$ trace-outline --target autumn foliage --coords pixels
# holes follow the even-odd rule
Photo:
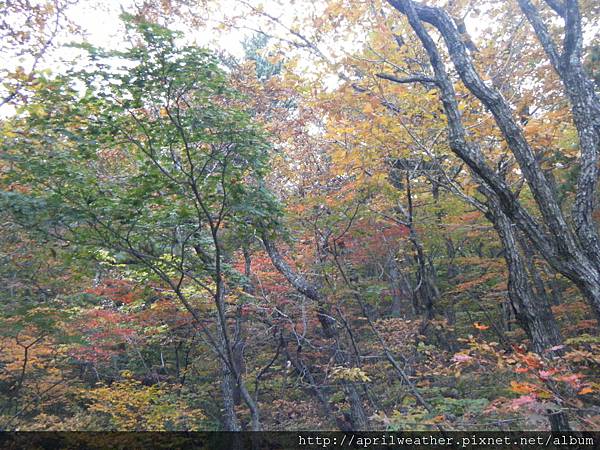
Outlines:
[[[84,42],[58,51],[63,35],[81,41],[65,3],[28,11],[15,6],[6,19],[4,53],[32,57],[34,62],[1,71],[0,159],[0,430],[127,430],[136,431],[245,430],[596,430],[600,428],[600,265],[597,198],[599,123],[597,6],[594,2],[456,1],[281,2],[294,13],[279,15],[254,1],[235,1],[234,12],[216,1],[189,8],[181,2],[145,2],[122,16],[121,47],[110,50]],[[250,27],[239,56],[195,43],[193,30],[236,35]],[[21,19],[31,30],[17,31]]]

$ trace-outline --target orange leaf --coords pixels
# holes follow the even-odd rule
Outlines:
[[[486,330],[490,328],[489,326],[481,324],[482,323],[476,322],[473,324],[476,329],[481,330]]]
[[[538,358],[537,358],[533,355],[529,354],[527,355],[523,355],[521,358],[527,365],[528,366],[532,368],[540,368],[542,367],[541,363]]]
[[[593,389],[590,387],[585,387],[579,391],[578,394],[578,395],[582,395],[589,394],[593,392]]]
[[[536,388],[535,386],[528,383],[520,383],[515,381],[511,381],[511,390],[517,393],[524,394],[528,394],[533,392],[537,389]]]

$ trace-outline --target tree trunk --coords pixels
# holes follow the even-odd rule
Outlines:
[[[517,319],[531,340],[534,351],[541,354],[549,348],[558,345],[562,342],[559,328],[546,297],[537,295],[530,281],[529,272],[536,271],[535,267],[530,266],[528,271],[525,259],[521,255],[518,236],[514,226],[502,211],[497,208],[497,201],[492,193],[488,198],[489,204],[488,217],[494,225],[501,239],[504,249],[504,256],[508,267],[509,275],[508,286],[509,298]]]
[[[243,305],[239,304],[237,305],[235,319],[235,329],[233,339],[233,344],[232,348],[234,364],[238,373],[242,374],[245,370],[244,355],[245,341],[244,322],[245,322],[242,309]],[[243,253],[245,264],[244,274],[247,279],[243,286],[243,292],[250,294],[254,294],[254,288],[251,281],[251,255],[247,248],[243,248]],[[240,388],[236,385],[234,393],[235,404],[239,405],[242,400]]]
[[[224,358],[221,358],[221,376],[222,374],[221,386],[223,406],[223,423],[225,431],[241,431],[241,427],[235,409],[235,391],[237,384],[235,374],[232,373],[230,366]],[[218,335],[219,337],[219,352],[223,355],[227,355],[226,344],[220,324],[219,325]]]
[[[239,390],[240,394],[250,411],[252,423],[252,431],[260,431],[261,427],[258,406],[247,390],[242,376],[236,365],[233,350],[229,336],[225,313],[225,303],[224,299],[225,291],[225,287],[222,279],[220,275],[220,264],[219,255],[217,255],[217,271],[215,301],[218,313],[217,318],[217,322],[221,357],[226,367],[224,371],[224,382],[222,386],[224,398],[225,412],[228,421],[235,413],[235,409],[231,410],[231,405],[235,405],[234,390],[235,385]],[[233,378],[233,386],[229,380],[230,376]],[[229,425],[235,426],[233,422]]]
[[[318,306],[317,315],[325,337],[335,339],[334,352],[334,359],[336,364],[346,366],[348,362],[346,355],[342,348],[335,320],[329,312],[327,303],[316,286],[308,281],[305,277],[293,270],[281,255],[273,243],[264,232],[262,238],[265,248],[274,266],[288,281],[296,290],[310,299],[316,302]],[[350,382],[344,382],[343,385],[349,402],[351,407],[351,418],[352,424],[355,429],[365,430],[368,429],[368,419],[359,393],[354,383]]]
[[[411,302],[412,290],[410,283],[402,272],[395,258],[395,254],[391,253],[388,257],[386,265],[391,291],[392,303],[390,313],[391,317],[399,317],[410,318],[414,317],[414,310]]]
[[[530,255],[521,256],[520,250],[521,246],[524,253],[528,253],[527,242],[520,242],[516,228],[498,207],[497,201],[492,193],[488,199],[490,206],[487,216],[492,221],[502,240],[505,258],[509,272],[508,288],[510,301],[516,317],[531,341],[533,349],[538,354],[543,355],[552,347],[562,344],[562,335],[553,314],[540,277]],[[547,415],[552,431],[569,431],[570,427],[567,415],[563,412],[549,412]],[[531,278],[537,286],[537,293],[531,282]]]

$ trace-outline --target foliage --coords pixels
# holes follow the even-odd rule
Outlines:
[[[118,49],[106,50],[84,42],[68,47],[82,56],[50,71],[40,66],[51,17],[65,19],[61,2],[53,9],[40,1],[22,33],[7,21],[5,52],[32,53],[38,64],[1,72],[5,101],[17,108],[0,121],[0,423],[2,430],[124,430],[136,431],[340,429],[437,430],[596,429],[600,426],[598,373],[600,344],[592,290],[594,266],[588,263],[589,280],[577,279],[577,265],[594,258],[570,215],[584,195],[580,175],[592,166],[581,164],[584,144],[572,94],[515,2],[429,2],[454,17],[473,70],[506,101],[507,113],[534,156],[530,165],[521,164],[505,132],[460,72],[436,30],[428,25],[448,79],[466,142],[482,154],[478,161],[465,161],[457,151],[457,137],[449,132],[449,105],[427,49],[397,2],[293,2],[297,17],[275,16],[264,6],[240,0],[235,8],[218,11],[222,31],[252,28],[242,59],[197,46],[188,35],[158,24],[172,20],[178,27],[201,25],[194,5],[148,1],[133,14],[124,14],[125,33]],[[589,83],[597,80],[598,45],[592,36],[581,51]],[[527,171],[534,167],[556,205],[552,222]],[[584,30],[592,35],[598,10],[592,2],[580,2]],[[549,8],[538,10],[556,42],[563,38]],[[593,201],[589,224],[596,230],[599,216]],[[27,12],[12,2],[14,21]],[[557,236],[552,226],[562,226],[569,233]],[[478,163],[490,169],[488,174],[472,169]]]
[[[204,414],[198,410],[190,410],[182,397],[170,395],[164,386],[155,385],[149,386],[143,386],[141,382],[133,378],[133,373],[125,371],[121,373],[122,379],[107,387],[97,387],[89,391],[84,392],[83,395],[91,400],[89,411],[109,415],[112,426],[118,431],[163,431],[186,430],[198,426],[197,422],[205,418]]]

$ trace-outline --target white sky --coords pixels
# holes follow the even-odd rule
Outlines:
[[[79,4],[70,9],[69,16],[85,33],[87,41],[95,46],[115,49],[123,46],[123,37],[124,28],[119,17],[122,11],[133,12],[135,0],[107,0],[98,5],[96,1],[82,0]],[[244,33],[234,31],[230,31],[226,34],[222,31],[218,34],[216,30],[188,29],[181,24],[170,23],[169,28],[185,31],[185,35],[190,41],[202,46],[217,47],[238,56],[244,53],[240,42],[244,39]],[[218,2],[227,8],[227,4],[235,4],[230,0]],[[212,21],[208,26],[212,27],[216,26],[216,22]]]
[[[183,30],[186,42],[225,51],[237,57],[243,56],[242,40],[255,33],[250,29],[261,29],[263,24],[258,24],[256,17],[245,14],[240,3],[246,2],[254,8],[264,5],[264,10],[281,19],[284,24],[291,25],[299,17],[318,16],[326,3],[320,1],[268,0],[207,0],[214,10],[210,12],[202,10],[203,0],[192,0],[191,4],[198,8],[206,20],[206,28],[188,28],[182,23],[170,23],[168,27]],[[68,12],[69,18],[85,32],[85,40],[95,46],[114,49],[123,47],[124,28],[119,16],[122,11],[134,11],[135,0],[80,0],[78,4],[71,7]],[[74,58],[78,54],[76,50],[61,48],[56,53],[48,55],[40,66],[57,72],[61,70],[60,59]],[[237,15],[251,18],[243,24],[249,29],[219,29],[218,25],[224,14]],[[335,53],[344,47],[348,50],[355,45],[360,36],[348,37],[349,42],[341,42],[338,36],[336,41],[318,43],[322,51],[327,55],[332,49]],[[467,27],[472,36],[477,36],[481,25],[467,19]],[[275,26],[270,32],[284,38],[291,38],[290,34],[283,28]],[[59,41],[64,44],[81,40],[77,35],[63,35]],[[0,66],[14,68],[20,61],[0,61]],[[305,61],[309,68],[311,62]],[[597,33],[599,27],[593,27]],[[216,10],[217,5],[221,11]]]
[[[66,47],[72,43],[88,42],[94,46],[109,49],[122,49],[124,45],[123,37],[125,29],[119,17],[123,10],[133,13],[135,0],[81,0],[67,10],[68,19],[81,29],[83,36],[72,34],[65,30],[55,40],[56,48],[45,55],[37,66],[38,70],[48,69],[54,72],[59,72],[65,68],[64,61],[77,60],[78,56],[82,54],[81,50]],[[186,29],[183,24],[171,23],[168,28],[184,31],[187,42],[215,49],[223,50],[240,58],[243,54],[243,48],[241,42],[252,33],[235,30],[222,31],[201,29]],[[33,56],[23,55],[16,59],[8,58],[0,59],[0,70],[5,71],[12,71],[18,66],[23,66],[27,73],[33,61]],[[14,108],[7,104],[0,107],[0,118],[9,116],[14,113]],[[220,0],[217,4],[225,6],[225,10],[231,12],[235,0]],[[212,28],[216,28],[218,22],[212,21],[207,25]]]

